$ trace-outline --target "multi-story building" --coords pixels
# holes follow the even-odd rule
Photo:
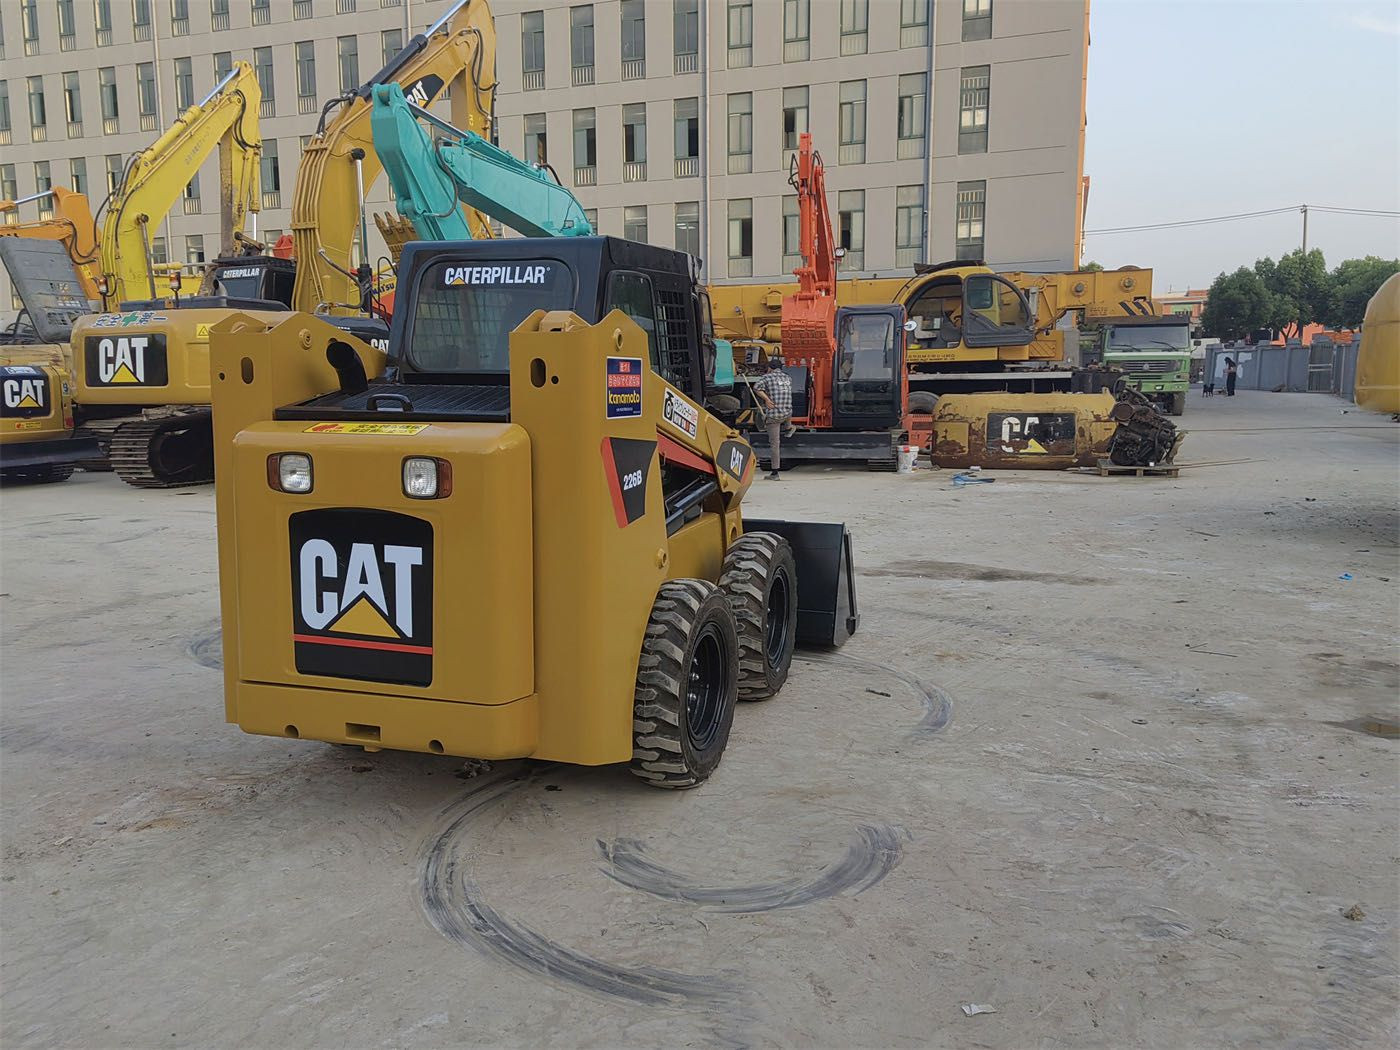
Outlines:
[[[1080,248],[1088,1],[1077,0],[607,0],[587,5],[544,0],[496,0],[498,141],[515,154],[546,164],[579,195],[599,230],[685,249],[703,258],[711,281],[778,277],[796,265],[797,208],[786,179],[799,133],[810,130],[827,166],[827,182],[847,273],[887,274],[923,261],[981,258],[998,268],[1044,270],[1075,266]],[[325,100],[361,82],[448,6],[448,0],[6,0],[0,20],[0,198],[23,197],[54,184],[82,189],[97,206],[120,177],[124,165],[239,58],[256,68],[263,92],[262,236],[285,231],[298,156]],[[217,169],[212,160],[194,181],[154,245],[157,260],[202,262],[218,251]],[[385,210],[390,197],[382,180],[369,194],[370,207]]]

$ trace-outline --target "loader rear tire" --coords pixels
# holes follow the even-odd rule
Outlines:
[[[727,598],[712,582],[688,579],[665,582],[659,590],[646,627],[638,667],[635,692],[632,773],[656,787],[679,789],[694,787],[706,780],[718,765],[730,735],[737,693],[738,645],[734,616]]]
[[[797,614],[797,577],[793,555],[787,539],[770,532],[755,532],[742,535],[730,546],[723,561],[719,585],[733,608],[738,632],[739,660],[738,698],[743,701],[767,700],[780,690],[789,673],[795,643]]]

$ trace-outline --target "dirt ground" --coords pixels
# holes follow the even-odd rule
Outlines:
[[[994,484],[954,489],[945,470],[904,477],[807,467],[754,487],[751,514],[847,521],[856,535],[863,626],[839,655],[802,657],[778,699],[741,708],[724,762],[710,783],[689,794],[650,790],[623,771],[509,762],[470,778],[459,760],[247,736],[222,721],[212,492],[137,492],[108,475],[77,475],[69,484],[4,490],[0,518],[0,794],[3,817],[0,1037],[6,1047],[319,1046],[1394,1046],[1400,1038],[1400,738],[1366,731],[1400,719],[1400,427],[1325,396],[1243,393],[1232,400],[1191,398],[1179,480],[1100,479],[1053,473],[999,473]]]

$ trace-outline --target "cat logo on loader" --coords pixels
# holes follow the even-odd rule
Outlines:
[[[5,408],[15,410],[44,410],[46,398],[45,381],[41,378],[28,379],[6,378],[3,383],[3,399]]]

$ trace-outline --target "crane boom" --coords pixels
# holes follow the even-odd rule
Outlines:
[[[373,90],[372,126],[374,145],[393,189],[399,211],[411,222],[419,240],[471,240],[472,231],[459,202],[531,237],[590,236],[593,231],[577,198],[543,171],[530,166],[471,131],[462,131],[408,101],[398,84],[378,84]],[[434,143],[422,125],[420,119],[453,137]]]
[[[50,218],[14,224],[0,224],[0,236],[12,236],[60,241],[74,266],[75,273],[86,298],[93,302],[99,298],[96,277],[99,249],[98,231],[86,195],[62,187],[54,188],[19,200],[0,200],[0,215],[17,211],[20,205],[52,197],[54,214]]]
[[[414,38],[381,70],[354,91],[329,102],[323,110],[320,124],[303,152],[292,206],[291,225],[298,264],[292,308],[304,311],[358,312],[364,296],[354,276],[367,287],[372,269],[365,244],[364,197],[384,167],[373,143],[371,123],[373,88],[396,82],[412,102],[425,108],[450,88],[452,124],[483,136],[489,136],[496,88],[495,67],[496,34],[488,0],[457,0],[432,26]],[[474,237],[490,236],[485,218],[474,212],[466,216]],[[362,258],[354,258],[357,240]]]
[[[247,213],[258,211],[261,143],[258,121],[261,95],[254,69],[240,60],[204,99],[190,107],[150,146],[132,159],[106,213],[100,247],[101,272],[106,284],[103,308],[114,308],[125,299],[158,298],[157,280],[151,257],[152,228],[161,223],[208,156],[218,148],[220,168],[221,254],[234,250],[234,233],[241,232]]]

